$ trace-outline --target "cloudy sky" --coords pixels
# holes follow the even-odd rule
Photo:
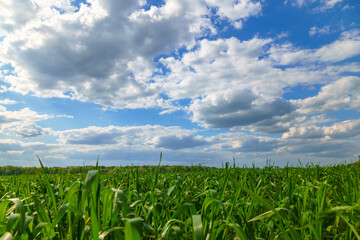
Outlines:
[[[360,3],[356,0],[291,0],[279,1],[257,0],[49,0],[0,0],[0,165],[38,166],[35,154],[39,155],[47,166],[93,165],[100,153],[100,165],[145,165],[158,163],[160,152],[163,152],[163,164],[201,164],[218,166],[234,157],[239,165],[263,166],[268,158],[276,165],[297,165],[299,159],[302,163],[331,164],[356,161],[360,152]]]

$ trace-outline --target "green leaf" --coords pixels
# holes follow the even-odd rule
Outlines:
[[[32,234],[33,238],[39,237],[38,236],[41,232],[42,229],[50,223],[42,222],[41,222],[33,229]]]
[[[41,166],[41,167],[45,180],[48,192],[48,193],[50,196],[55,213],[57,214],[58,211],[57,210],[56,198],[52,188],[48,177],[44,167],[38,155],[36,155]]]
[[[106,236],[112,232],[117,231],[124,231],[124,227],[113,227],[111,228],[110,228],[104,231],[99,235],[99,239],[101,239],[101,240],[105,238]]]
[[[20,214],[20,224],[19,233],[22,234],[25,230],[25,209],[23,203],[18,199],[8,199],[11,201],[16,205],[19,210]]]
[[[13,240],[14,239],[13,235],[9,232],[7,232],[4,234],[3,235],[0,239],[1,240]]]
[[[173,224],[177,224],[176,223],[185,225],[186,224],[182,221],[177,219],[172,219],[168,221],[163,228],[162,235],[161,233],[161,238],[165,238],[167,235],[169,230],[171,230]]]
[[[56,218],[55,218],[50,226],[50,228],[53,228],[58,224],[65,214],[68,208],[68,205],[70,204],[65,204],[61,206],[57,215]]]
[[[0,204],[0,223],[5,223],[6,217],[7,208],[9,204],[12,201],[8,200],[3,200]]]
[[[203,232],[203,227],[201,217],[201,215],[194,215],[192,216],[193,226],[193,239],[196,240],[203,240],[204,238]]]
[[[141,218],[136,218],[134,219],[128,219],[126,220],[125,229],[125,240],[142,240],[143,222]]]

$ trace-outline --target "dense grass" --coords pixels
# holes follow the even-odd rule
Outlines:
[[[195,166],[185,171],[179,168],[175,171],[164,171],[160,168],[150,169],[141,173],[137,167],[124,168],[112,174],[101,175],[96,169],[85,174],[47,175],[44,170],[42,174],[34,175],[6,176],[0,177],[0,236],[4,239],[165,239],[324,239],[359,239],[360,219],[360,166],[348,166],[342,165],[330,167],[311,166],[294,168],[287,167],[282,169],[271,167],[261,168],[241,168],[231,167],[227,165],[220,169],[205,169],[199,166]]]

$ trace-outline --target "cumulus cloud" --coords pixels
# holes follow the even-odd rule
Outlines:
[[[224,133],[220,133],[215,136],[211,139],[212,145],[208,146],[205,151],[208,152],[221,152],[225,154],[230,156],[232,154],[233,156],[237,154],[248,156],[245,154],[250,154],[254,156],[262,155],[265,153],[270,153],[276,151],[276,149],[282,146],[281,139],[274,138],[254,135],[250,135],[240,131],[231,131]]]
[[[216,128],[229,128],[237,126],[243,126],[252,124],[278,116],[282,116],[290,113],[296,109],[292,105],[292,104],[282,99],[278,99],[268,102],[255,95],[250,92],[245,91],[239,92],[229,91],[231,92],[227,92],[210,95],[205,98],[200,100],[196,100],[190,105],[189,109],[192,113],[192,121],[196,122],[203,123],[205,127]]]
[[[275,39],[261,39],[256,37],[247,41],[241,41],[235,38],[210,41],[205,39],[196,42],[195,38],[216,32],[209,18],[210,8],[215,8],[218,15],[234,22],[259,14],[261,10],[261,4],[250,0],[218,2],[208,0],[207,2],[169,0],[159,7],[152,6],[148,9],[143,8],[141,3],[136,1],[123,1],[119,3],[111,0],[99,1],[94,0],[77,8],[64,0],[58,3],[38,3],[35,7],[40,11],[24,19],[17,29],[8,29],[9,33],[1,43],[2,52],[0,62],[10,63],[15,69],[3,78],[8,85],[5,90],[45,97],[62,97],[98,103],[106,108],[148,108],[159,107],[168,112],[181,108],[172,106],[176,100],[190,98],[196,103],[228,89],[235,89],[240,92],[249,90],[270,104],[280,104],[284,86],[317,83],[334,78],[334,74],[318,69],[303,67],[279,69],[277,65],[292,64],[303,62],[321,61],[325,63],[340,61],[360,53],[359,36],[357,31],[345,32],[339,40],[315,50],[297,50],[291,45],[274,45]],[[168,54],[184,45],[188,48],[181,57],[164,57],[159,61],[169,72],[162,73],[163,69],[158,69],[153,59],[161,53]],[[4,18],[16,19],[18,15],[6,16]],[[3,7],[12,8],[12,3]],[[171,99],[165,100],[163,93]],[[260,105],[251,103],[255,107]]]
[[[156,125],[145,125],[141,126],[122,127],[118,126],[98,127],[92,126],[87,128],[67,130],[58,132],[59,142],[63,144],[99,145],[115,145],[123,147],[136,148],[148,148],[152,149],[158,147],[175,150],[175,149],[190,148],[203,145],[208,144],[206,140],[200,136],[193,136],[194,130],[183,129],[179,127],[168,127]]]
[[[1,130],[5,129],[4,128],[20,124],[28,121],[32,121],[34,122],[43,120],[48,119],[54,117],[46,114],[39,114],[36,112],[28,108],[24,108],[20,110],[16,111],[8,111],[5,107],[1,107],[3,108],[0,108],[0,116]]]
[[[305,156],[307,155],[312,157],[325,158],[338,158],[336,159],[342,158],[344,159],[354,157],[359,152],[355,149],[358,149],[359,145],[357,142],[336,140],[332,141],[325,140],[321,141],[317,140],[308,140],[308,141],[295,142],[293,141],[291,146],[286,149],[289,153],[295,154],[299,154],[299,156]]]
[[[2,1],[0,4],[0,36],[6,33],[12,32],[19,28],[21,28],[38,15],[44,15],[44,8],[49,11],[52,8],[56,8],[61,9],[64,11],[71,11],[75,9],[68,0],[62,0],[56,1],[51,0],[49,1],[35,0],[33,1]]]
[[[14,126],[6,129],[6,131],[5,131],[7,135],[14,135],[21,138],[28,138],[41,137],[49,135],[53,133],[53,131],[49,128],[43,128],[33,123],[25,123],[23,124]]]
[[[157,137],[155,140],[155,147],[165,148],[166,149],[177,150],[187,148],[192,148],[194,147],[208,145],[209,143],[208,141],[204,140],[201,136],[187,135],[171,135],[167,136]]]
[[[331,83],[322,87],[319,92],[316,96],[307,98],[302,100],[294,100],[293,102],[299,105],[300,107],[298,111],[304,114],[308,114],[323,113],[339,110],[343,108],[352,109],[359,109],[360,105],[360,78],[355,76],[350,76],[346,77],[343,77],[338,80]]]
[[[256,2],[251,0],[242,0],[238,1],[232,0],[221,1],[221,2],[214,0],[205,0],[206,4],[211,7],[216,9],[216,12],[220,17],[229,19],[232,23],[235,28],[242,28],[242,22],[251,16],[255,16],[261,13],[261,9],[262,7],[260,1]]]
[[[349,120],[341,122],[336,123],[331,126],[325,126],[321,127],[313,125],[314,126],[307,126],[295,128],[296,127],[291,127],[288,132],[284,133],[282,137],[284,139],[292,138],[307,139],[317,139],[321,138],[330,139],[340,139],[351,138],[360,136],[360,119],[355,120]]]
[[[274,60],[278,64],[283,65],[300,64],[317,63],[315,62],[324,63],[330,63],[339,62],[344,60],[355,56],[360,54],[360,30],[353,30],[351,31],[347,31],[342,33],[340,38],[332,43],[324,46],[318,49],[297,49],[291,44],[285,44],[281,46],[273,46],[270,52],[270,58]]]
[[[198,42],[197,48],[193,51],[186,52],[181,59],[176,59],[172,57],[164,58],[159,61],[171,71],[158,81],[163,84],[167,95],[173,99],[190,98],[196,98],[223,91],[230,89],[238,89],[240,90],[249,89],[255,93],[271,98],[278,97],[282,97],[283,88],[300,84],[326,83],[336,78],[341,72],[348,71],[350,65],[326,67],[329,62],[324,60],[323,65],[305,66],[301,65],[282,69],[278,68],[279,64],[285,64],[296,63],[305,58],[300,50],[293,55],[287,44],[281,45],[274,44],[274,39],[260,39],[256,37],[248,41],[243,41],[233,38],[210,41],[205,39]],[[342,56],[341,60],[359,54],[356,46],[360,43],[357,39],[357,34],[353,33],[344,33],[342,38],[317,50],[325,55],[325,49],[333,49],[334,56],[331,58],[339,58],[335,56],[345,52],[351,52],[351,54]],[[350,44],[349,50],[339,50],[338,42],[341,46],[343,42],[341,39],[350,39],[354,46]],[[359,67],[354,65],[352,71],[359,71]],[[298,61],[296,55],[300,55]],[[303,50],[307,52],[311,50]],[[306,57],[310,59],[310,55]]]
[[[16,104],[17,102],[17,101],[6,98],[7,99],[0,100],[0,105],[5,105]]]
[[[10,139],[0,139],[0,153],[4,153],[10,151],[19,151],[23,150],[23,148],[20,143],[16,140]]]
[[[260,141],[258,138],[252,138],[245,141],[238,150],[238,151],[243,152],[255,152],[253,153],[262,152],[271,152],[280,147],[280,144],[278,140],[277,139],[267,140]]]
[[[210,41],[206,40],[201,40],[195,50],[184,53],[179,60],[172,57],[164,58],[159,61],[170,71],[164,76],[160,76],[158,81],[164,84],[166,93],[173,100],[186,98],[193,99],[187,109],[189,111],[191,120],[202,124],[207,127],[222,128],[245,126],[257,132],[268,133],[279,133],[287,131],[290,124],[301,113],[293,114],[295,108],[299,106],[298,102],[281,99],[285,88],[300,85],[310,86],[314,84],[327,84],[338,79],[343,72],[359,72],[359,65],[351,63],[333,66],[326,61],[319,65],[286,67],[282,69],[278,67],[279,61],[274,61],[274,49],[283,49],[285,46],[277,46],[272,39],[262,39],[254,38],[248,41],[241,41],[234,38]],[[337,42],[329,44],[322,48],[326,48]],[[284,57],[281,53],[277,56]],[[346,39],[351,38],[349,35]]]
[[[66,115],[58,115],[40,114],[26,107],[16,111],[10,111],[5,107],[0,105],[0,133],[3,134],[14,135],[22,138],[43,136],[51,134],[51,129],[46,128],[42,128],[34,123],[37,122],[49,119],[65,117],[68,118],[72,118],[72,116]]]
[[[148,10],[142,9],[140,4],[136,1],[123,1],[119,2],[111,0],[99,2],[95,0],[89,1],[90,5],[82,5],[78,11],[66,11],[62,14],[51,8],[51,4],[36,6],[47,10],[41,12],[47,16],[36,15],[29,17],[23,26],[7,35],[1,43],[2,54],[0,61],[9,62],[14,68],[13,73],[3,78],[10,86],[8,90],[26,94],[31,93],[41,97],[70,97],[78,100],[95,102],[108,107],[125,108],[145,108],[166,105],[160,97],[158,88],[149,82],[149,78],[155,70],[152,58],[161,53],[168,53],[177,48],[193,44],[195,36],[201,36],[205,30],[212,31],[210,21],[206,16],[209,9],[198,1],[189,3],[185,1],[170,0],[160,7],[153,6]],[[57,7],[63,9],[62,5]]]
[[[316,163],[317,161],[327,163],[337,163],[341,157],[343,160],[356,159],[359,153],[358,150],[360,146],[359,141],[355,141],[348,139],[345,135],[350,136],[351,134],[346,132],[344,128],[356,130],[359,121],[355,121],[351,129],[350,123],[339,123],[336,127],[327,129],[328,134],[333,133],[332,138],[325,138],[319,135],[310,135],[313,128],[309,127],[308,136],[303,136],[282,138],[258,136],[235,131],[218,134],[213,141],[215,143],[206,149],[207,151],[214,152],[223,152],[226,156],[232,155],[242,159],[260,159],[263,161],[270,158],[276,162],[280,161],[284,165],[290,161],[295,161],[299,159]]]
[[[207,129],[203,130],[230,128],[230,133],[204,137],[196,130],[153,125],[137,126],[126,126],[90,127],[57,131],[39,126],[37,122],[58,117],[70,117],[39,113],[27,108],[10,111],[6,107],[17,102],[7,98],[0,101],[0,133],[23,141],[3,141],[0,152],[31,154],[36,150],[53,159],[91,159],[101,151],[107,159],[125,158],[134,159],[143,154],[158,155],[158,148],[178,158],[180,149],[204,160],[208,158],[215,161],[211,154],[216,151],[231,159],[233,154],[254,158],[284,152],[322,157],[334,155],[333,147],[339,144],[338,151],[347,150],[342,156],[349,156],[356,153],[345,146],[359,136],[359,120],[336,123],[331,126],[321,127],[323,123],[335,121],[325,114],[343,109],[360,110],[360,64],[351,60],[360,54],[360,30],[344,31],[338,39],[328,44],[312,49],[301,48],[280,38],[292,32],[285,32],[273,38],[251,37],[244,41],[234,37],[224,39],[217,35],[219,23],[231,24],[236,28],[241,28],[249,18],[262,15],[262,1],[244,0],[237,1],[191,0],[168,0],[157,6],[145,5],[145,1],[88,0],[86,4],[75,6],[73,0],[30,1],[9,1],[0,3],[0,51],[1,79],[0,92],[10,91],[47,98],[56,97],[97,103],[104,109],[156,108],[162,114],[182,109],[191,121]],[[322,11],[336,7],[342,0],[295,0],[295,5]],[[301,86],[310,87],[316,85],[321,87],[319,91],[304,99],[295,98],[285,99],[284,91]],[[331,32],[330,26],[317,27],[312,25],[308,35],[317,36]],[[29,143],[30,139],[44,136],[57,140],[57,144]],[[256,134],[282,134],[282,138],[265,137]],[[350,143],[354,150],[358,144]]]

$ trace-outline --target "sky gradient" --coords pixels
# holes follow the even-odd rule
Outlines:
[[[234,157],[238,166],[264,166],[268,158],[278,166],[310,163],[325,165],[356,161],[360,152],[360,4],[357,0],[287,0],[283,1],[223,0],[175,0],[157,1],[135,0],[31,0],[0,1],[0,165],[39,166],[35,154],[48,166],[93,165],[100,153],[100,165],[152,165],[158,163],[160,152],[164,153],[162,165],[197,165],[220,166]]]

